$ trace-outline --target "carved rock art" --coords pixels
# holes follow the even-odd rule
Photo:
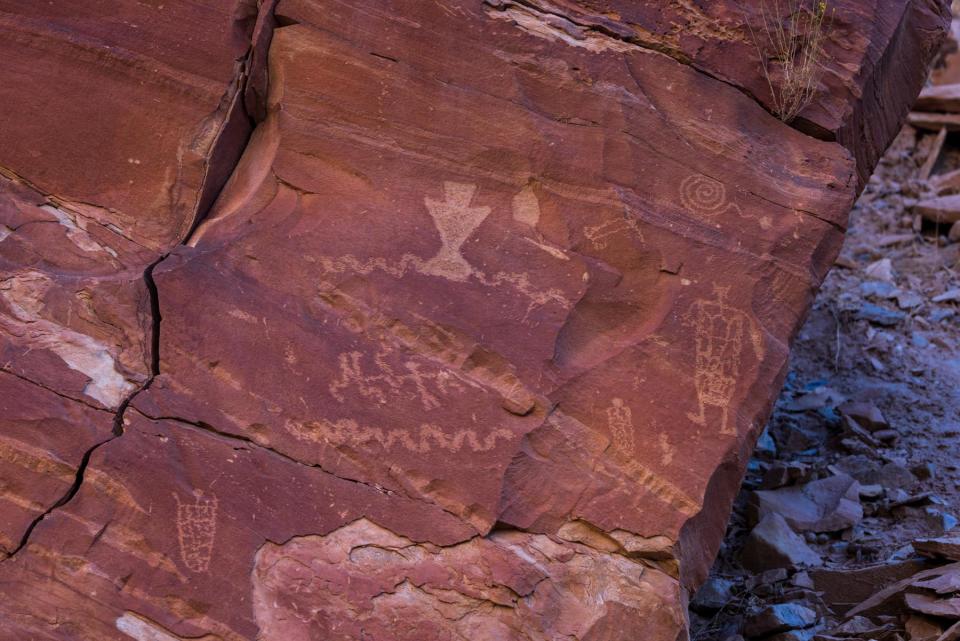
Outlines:
[[[823,84],[802,120],[823,137],[797,131],[767,113],[767,89],[742,23],[758,19],[739,2],[669,3],[658,0],[213,0],[0,2],[0,343],[0,639],[136,641],[483,640],[581,639],[675,641],[686,636],[684,608],[713,561],[749,453],[777,388],[800,319],[838,250],[850,204],[911,103],[947,23],[946,0],[884,3],[852,0],[835,25]]]
[[[720,434],[736,434],[736,427],[731,423],[730,408],[735,396],[737,384],[741,379],[741,367],[747,357],[743,350],[752,345],[757,360],[762,359],[762,340],[758,335],[749,316],[727,304],[728,288],[717,287],[714,299],[700,299],[694,302],[687,318],[688,325],[694,333],[696,342],[694,382],[696,388],[698,411],[687,413],[688,418],[698,425],[707,426],[708,411],[716,411]]]
[[[680,201],[684,208],[705,217],[713,217],[729,212],[739,214],[741,210],[737,204],[728,199],[726,186],[719,181],[709,177],[695,174],[685,177],[680,184]]]
[[[218,500],[215,495],[205,496],[202,491],[195,489],[192,500],[182,501],[179,495],[173,495],[176,502],[176,526],[181,560],[190,571],[200,573],[208,571],[216,536],[218,509]]]
[[[448,182],[444,182],[444,201],[439,201],[429,197],[425,198],[425,204],[440,236],[441,248],[437,255],[428,260],[422,267],[423,272],[458,281],[465,281],[474,271],[462,254],[462,246],[490,213],[490,207],[476,207],[470,206],[476,191],[476,185]]]

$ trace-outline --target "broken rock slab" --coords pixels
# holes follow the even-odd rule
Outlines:
[[[28,506],[44,516],[10,530],[18,549],[4,563],[0,617],[12,639],[290,639],[345,629],[355,612],[376,638],[635,639],[674,641],[685,636],[686,601],[707,576],[751,451],[785,371],[788,346],[839,247],[847,214],[873,154],[891,137],[922,78],[945,6],[927,1],[886,8],[878,29],[862,30],[876,4],[856,1],[846,30],[861,33],[817,98],[835,117],[822,141],[783,123],[721,75],[632,38],[584,27],[580,2],[522,16],[492,2],[280,0],[271,18],[272,2],[172,2],[119,7],[79,1],[70,5],[14,4],[5,23],[20,72],[3,85],[13,109],[10,151],[0,151],[13,183],[43,198],[15,209],[35,217],[6,226],[1,244],[14,276],[75,245],[85,263],[69,278],[54,274],[45,296],[13,296],[4,313],[24,325],[17,304],[36,318],[101,341],[131,390],[116,405],[81,396],[95,378],[75,373],[56,351],[13,347],[24,374],[54,370],[59,394],[113,415],[109,437],[80,433],[90,448],[55,474],[75,480],[53,505]],[[149,105],[138,125],[110,135],[129,105]],[[27,251],[16,236],[58,231]],[[38,292],[45,281],[31,274],[16,291]],[[734,17],[741,5],[722,1],[710,7]],[[55,108],[39,112],[26,102],[38,95]],[[861,123],[879,135],[845,137]],[[749,80],[764,85],[756,65]],[[895,67],[897,83],[881,83]]]
[[[859,483],[853,478],[843,473],[802,485],[787,487],[775,490],[764,490],[753,492],[750,499],[749,512],[752,521],[759,522],[769,514],[780,514],[795,532],[830,532],[844,530],[857,524],[863,519],[863,511],[859,498]]]
[[[939,224],[950,225],[960,220],[960,194],[945,196],[919,201],[914,207],[914,212],[931,222]]]
[[[927,556],[944,558],[955,561],[960,561],[960,533],[951,533],[946,536],[935,538],[924,538],[918,539],[913,542],[913,546],[916,551]]]
[[[818,621],[819,617],[816,611],[796,603],[782,603],[768,606],[748,619],[744,625],[744,633],[747,638],[754,639],[792,630],[798,630],[811,627]]]
[[[744,543],[741,559],[744,567],[755,572],[760,572],[774,568],[785,568],[812,567],[822,565],[822,560],[790,526],[779,513],[771,512],[765,516],[751,532]]]

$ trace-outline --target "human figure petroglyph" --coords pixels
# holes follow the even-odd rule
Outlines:
[[[208,570],[214,544],[217,524],[218,500],[216,496],[205,496],[201,490],[194,490],[192,502],[182,502],[178,494],[173,494],[177,505],[177,517],[176,521],[181,558],[185,566],[193,572],[202,573]]]
[[[332,421],[312,421],[304,423],[288,422],[287,427],[290,433],[299,440],[325,444],[336,447],[341,445],[362,446],[374,443],[388,450],[398,447],[419,454],[427,453],[435,447],[453,453],[458,452],[465,447],[473,452],[482,452],[492,450],[500,440],[508,441],[517,438],[513,431],[503,428],[496,428],[483,435],[472,429],[459,429],[449,434],[437,425],[425,423],[413,428],[384,429],[377,427],[362,426],[351,418]]]
[[[379,271],[399,279],[411,271],[456,282],[465,282],[472,279],[488,287],[510,286],[531,301],[531,307],[541,306],[554,302],[569,308],[570,303],[561,291],[555,288],[543,290],[537,288],[526,273],[499,272],[488,274],[470,264],[462,253],[463,245],[491,213],[490,207],[473,205],[477,189],[476,184],[444,182],[444,196],[442,200],[425,196],[424,203],[440,238],[441,248],[434,256],[426,260],[413,254],[406,253],[396,260],[379,257],[361,259],[349,254],[336,257],[322,256],[314,259],[325,273],[353,273],[365,275]],[[529,196],[533,196],[532,191],[520,200],[527,205],[526,218],[532,219]],[[553,255],[567,261],[569,257]],[[325,281],[327,287],[335,286]]]
[[[687,515],[696,514],[699,510],[697,503],[678,487],[635,459],[635,427],[633,422],[632,411],[623,399],[613,398],[606,411],[611,438],[615,453],[619,461],[622,461],[622,468],[627,480],[632,481],[652,494],[660,500]],[[665,457],[664,464],[669,465],[670,461]],[[660,444],[664,443],[661,437]]]
[[[729,201],[725,185],[719,181],[701,174],[692,174],[680,182],[680,201],[685,208],[704,216],[711,217],[730,211],[740,214],[741,210],[738,204]]]
[[[614,446],[619,450],[627,454],[632,454],[634,450],[634,428],[632,420],[632,410],[619,398],[614,398],[611,402],[611,406],[606,409],[608,420],[608,424]]]
[[[474,270],[461,253],[462,246],[490,213],[490,207],[472,207],[471,203],[477,188],[476,185],[450,182],[444,182],[445,199],[441,201],[426,197],[425,203],[439,233],[442,245],[438,254],[425,263],[422,268],[423,272],[458,281],[466,281]]]
[[[688,418],[702,427],[707,424],[708,410],[713,409],[719,411],[719,425],[721,435],[736,435],[736,426],[730,422],[730,405],[734,397],[744,355],[744,338],[749,338],[758,357],[762,354],[762,343],[749,315],[727,304],[726,299],[729,288],[715,287],[715,299],[709,300],[700,299],[694,302],[691,311],[684,320],[693,328],[695,336],[695,364],[694,381],[698,398],[699,411],[688,413]]]
[[[329,388],[332,395],[341,403],[346,401],[343,391],[354,387],[362,397],[370,399],[381,405],[387,403],[389,399],[403,396],[405,387],[413,387],[412,395],[418,398],[426,411],[440,407],[440,401],[431,389],[445,395],[452,391],[463,392],[466,388],[466,379],[458,373],[450,370],[423,371],[419,363],[411,360],[403,362],[404,372],[398,372],[386,359],[393,351],[390,347],[380,346],[372,358],[375,374],[364,374],[364,354],[358,351],[354,351],[340,354],[338,361],[340,372],[338,377],[330,383]]]

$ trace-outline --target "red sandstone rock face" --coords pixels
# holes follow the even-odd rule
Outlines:
[[[838,247],[858,182],[897,126],[945,20],[938,2],[898,5],[867,24],[868,3],[850,3],[844,29],[855,32],[807,119],[852,147],[810,137],[774,119],[744,91],[763,82],[730,9],[706,16],[590,3],[282,0],[276,5],[170,2],[163,5],[9,8],[2,24],[24,45],[9,52],[26,72],[1,86],[13,114],[4,125],[0,324],[3,329],[0,542],[10,556],[1,563],[3,639],[446,639],[682,639],[687,594],[702,581],[717,546],[750,449],[778,386],[792,337]],[[869,116],[883,122],[863,145],[841,133]],[[654,19],[648,37],[612,35],[610,21],[636,29]],[[65,93],[57,78],[97,86],[94,76],[117,85]],[[700,24],[696,43],[676,34],[680,18]],[[27,103],[40,95],[54,107],[40,120]],[[900,83],[876,76],[899,64]],[[871,86],[885,105],[859,98]]]

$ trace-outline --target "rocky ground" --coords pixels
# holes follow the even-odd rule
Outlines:
[[[697,641],[877,639],[920,641],[960,639],[960,570],[948,563],[960,560],[960,531],[955,531],[960,513],[960,301],[960,229],[923,218],[928,199],[951,195],[951,171],[960,166],[960,140],[907,127],[888,151],[852,213],[846,243],[795,345],[790,375],[754,456],[711,578],[692,603],[691,616]]]

